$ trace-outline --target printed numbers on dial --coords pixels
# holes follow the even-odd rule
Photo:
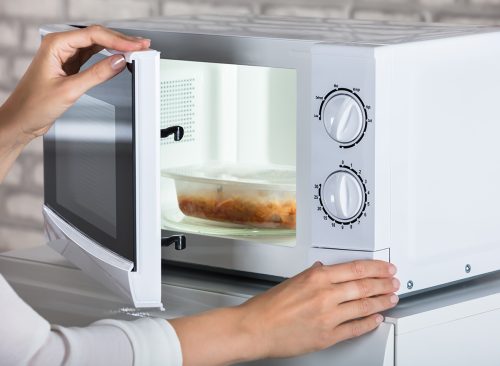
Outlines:
[[[362,218],[367,216],[366,208],[371,206],[369,200],[370,192],[366,189],[367,180],[362,178],[361,174],[361,170],[355,171],[352,166],[347,166],[343,161],[338,170],[329,175],[323,184],[315,184],[313,198],[317,204],[316,209],[321,215],[323,221],[328,222],[332,228],[339,228],[342,230],[346,228],[353,229],[355,225],[360,225]]]

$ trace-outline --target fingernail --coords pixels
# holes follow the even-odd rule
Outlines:
[[[400,287],[400,281],[398,279],[394,278],[392,281],[393,285],[393,286],[397,291]]]
[[[311,266],[314,267],[323,266],[323,263],[321,261],[317,261]]]
[[[389,267],[389,272],[392,276],[393,275],[397,273],[397,270],[396,265],[395,267],[392,263]]]
[[[383,322],[384,318],[383,316],[379,314],[380,315],[377,315],[375,319],[377,324],[381,324]]]
[[[393,294],[390,298],[390,302],[393,304],[397,304],[399,300],[399,297],[398,296],[394,294],[394,296]]]
[[[144,41],[151,42],[151,39],[145,38],[138,36],[139,37],[134,37],[139,41]]]
[[[112,56],[110,61],[111,63],[111,67],[113,70],[117,70],[122,69],[125,65],[125,59],[123,55],[115,55],[113,56]]]

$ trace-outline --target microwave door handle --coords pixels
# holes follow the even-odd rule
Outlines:
[[[186,238],[184,235],[180,234],[176,235],[174,235],[163,237],[162,236],[161,243],[162,247],[168,247],[172,245],[173,243],[175,250],[182,250],[186,249],[187,245]]]
[[[181,141],[184,135],[184,131],[183,127],[179,126],[172,126],[167,128],[161,129],[161,139],[166,138],[171,135],[173,135],[175,141]]]

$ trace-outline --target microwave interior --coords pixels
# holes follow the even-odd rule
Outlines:
[[[296,146],[297,82],[296,70],[279,68],[161,59],[160,120],[162,129],[180,125],[184,131],[183,140],[163,139],[161,143],[161,193],[162,229],[186,233],[264,241],[289,245],[294,242],[296,221]]]

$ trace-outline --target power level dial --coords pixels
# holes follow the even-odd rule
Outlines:
[[[326,211],[336,221],[343,223],[347,223],[357,218],[363,209],[365,204],[365,197],[364,186],[357,176],[346,170],[340,170],[331,174],[324,183],[321,190],[321,197],[322,203]]]
[[[334,93],[328,97],[323,106],[321,115],[326,131],[331,138],[341,144],[347,144],[355,142],[362,134],[365,128],[366,120],[365,112],[357,97],[350,93],[345,91],[340,91]]]

